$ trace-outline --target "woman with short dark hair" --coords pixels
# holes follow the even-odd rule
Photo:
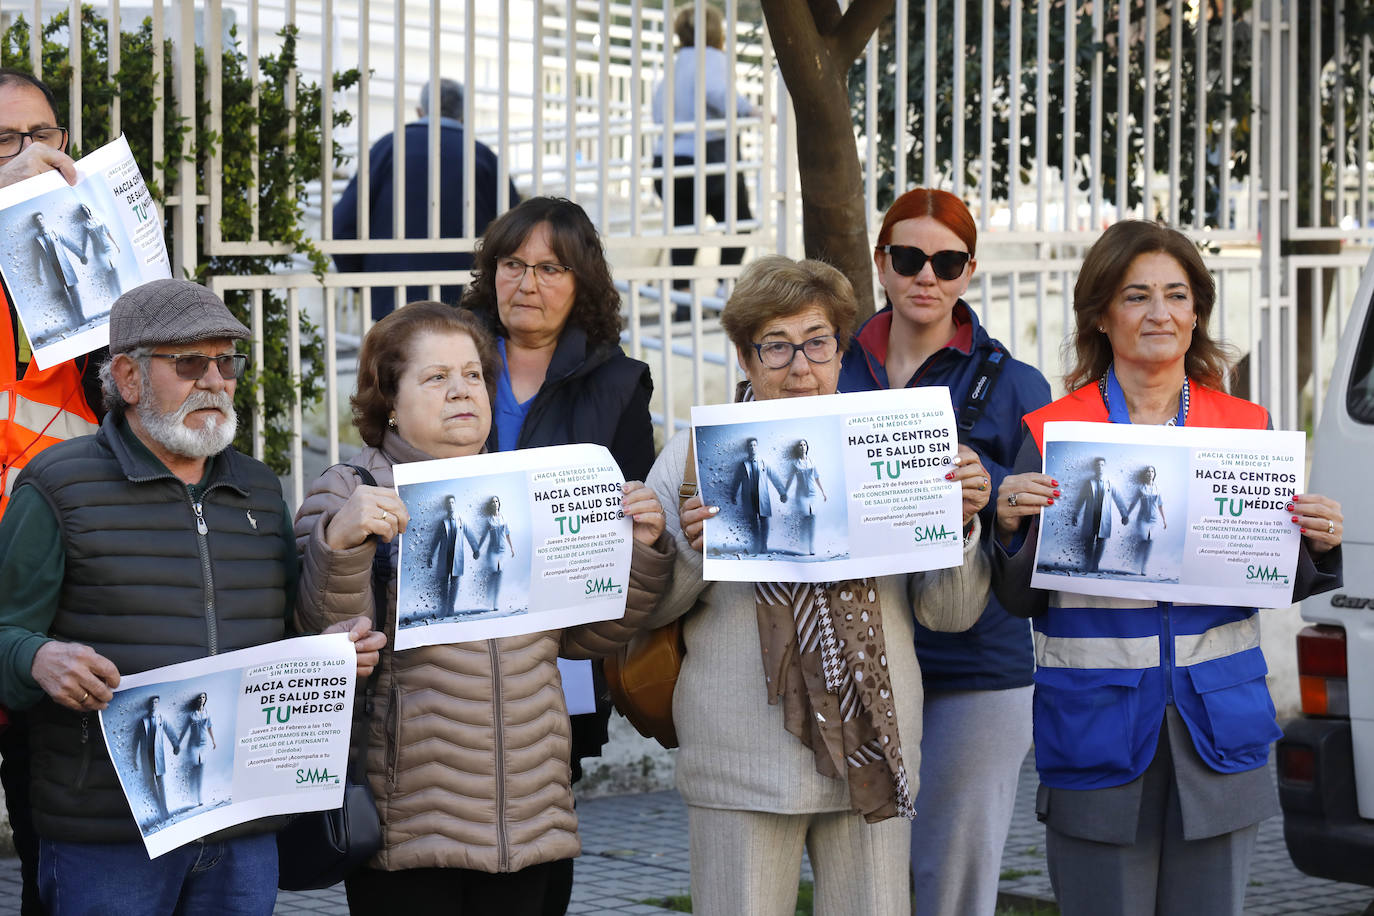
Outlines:
[[[489,225],[475,252],[474,281],[466,288],[461,304],[482,318],[496,340],[500,358],[494,373],[493,420],[488,446],[489,451],[580,443],[606,446],[627,480],[644,480],[655,458],[654,432],[649,407],[653,387],[648,365],[625,354],[620,347],[621,303],[600,238],[582,206],[563,198],[533,197],[508,211]],[[597,711],[573,717],[573,781],[581,778],[581,757],[598,756],[606,740],[610,706],[599,665],[592,665]],[[561,879],[570,896],[572,863],[568,861]]]
[[[370,862],[345,878],[352,913],[460,913],[542,916],[563,906],[565,863],[580,851],[569,777],[570,733],[556,657],[594,658],[615,650],[642,624],[671,572],[672,544],[663,534],[662,512],[651,490],[632,480],[625,484],[621,508],[633,521],[632,563],[624,618],[507,638],[382,651],[372,711],[367,722],[367,769],[382,825],[382,848]],[[497,350],[478,318],[437,301],[406,305],[377,322],[364,340],[359,359],[358,390],[352,401],[356,424],[368,444],[349,464],[330,467],[316,481],[296,516],[295,531],[303,565],[295,613],[299,630],[316,633],[336,620],[366,615],[396,621],[396,550],[385,561],[385,594],[374,594],[374,563],[380,542],[392,542],[411,520],[394,486],[393,464],[476,455],[486,449]],[[492,526],[490,554],[512,543]],[[354,467],[366,469],[376,484],[365,483]]]

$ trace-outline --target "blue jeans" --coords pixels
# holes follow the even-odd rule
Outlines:
[[[194,841],[150,861],[143,843],[90,844],[39,839],[39,886],[41,898],[51,916],[118,913],[125,914],[223,914],[235,916],[271,916],[277,895],[277,848],[274,834],[269,833],[219,842]]]

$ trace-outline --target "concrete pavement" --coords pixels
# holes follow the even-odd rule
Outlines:
[[[676,792],[666,791],[592,799],[578,803],[584,851],[577,863],[571,915],[663,916],[667,911],[648,902],[689,891],[687,812]],[[1374,898],[1374,889],[1311,878],[1294,869],[1283,841],[1281,818],[1272,818],[1261,826],[1246,904],[1247,915],[1304,914],[1312,916],[1358,916]],[[1045,865],[1043,828],[1034,817],[1035,773],[1029,757],[1022,770],[1016,813],[1004,856],[1001,889],[1006,899],[1053,901]],[[341,886],[323,891],[281,894],[276,909],[277,916],[331,916],[348,913]],[[0,858],[0,916],[19,912],[18,860]],[[804,865],[804,878],[810,878],[810,868]]]

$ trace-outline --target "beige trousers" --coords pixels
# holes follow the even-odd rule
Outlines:
[[[847,812],[790,815],[688,806],[693,912],[699,916],[794,916],[803,849],[808,851],[815,879],[815,916],[908,916],[911,910],[907,870],[911,823],[895,817],[870,826],[861,816]]]

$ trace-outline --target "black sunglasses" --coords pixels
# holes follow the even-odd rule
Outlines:
[[[238,379],[245,373],[248,356],[244,354],[231,353],[214,356],[190,353],[186,354],[148,354],[154,358],[168,359],[173,361],[176,373],[179,379],[197,381],[204,377],[212,360],[214,361],[221,377],[226,380]]]
[[[956,279],[961,275],[972,256],[967,251],[943,250],[927,255],[922,249],[912,246],[890,244],[878,246],[877,250],[887,253],[892,267],[901,276],[914,276],[919,274],[929,259],[935,276],[940,279],[948,281]]]

